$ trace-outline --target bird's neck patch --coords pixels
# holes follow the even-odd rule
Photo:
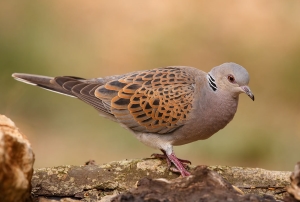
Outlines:
[[[215,79],[208,73],[207,75],[208,83],[212,90],[215,91],[217,90],[217,86],[215,82]]]

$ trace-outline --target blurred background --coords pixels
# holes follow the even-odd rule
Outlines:
[[[93,158],[99,164],[117,160],[148,157],[155,152],[160,152],[143,145],[134,136],[117,124],[99,116],[96,110],[76,99],[53,93],[15,81],[10,77],[13,72],[33,73],[52,76],[69,75],[91,78],[174,65],[192,66],[206,71],[225,62],[235,62],[245,67],[249,72],[251,77],[250,86],[256,98],[255,103],[245,95],[241,95],[238,111],[234,119],[227,127],[208,139],[174,148],[178,157],[191,160],[195,164],[258,167],[275,170],[292,170],[295,163],[300,159],[300,1],[246,0],[242,1],[236,0],[223,1],[219,0],[159,1],[102,1],[54,0],[50,1],[22,0],[0,1],[0,112],[13,120],[30,141],[36,155],[35,168],[69,164],[80,165]]]

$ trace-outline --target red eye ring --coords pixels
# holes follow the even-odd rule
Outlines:
[[[228,75],[228,77],[227,77],[229,81],[229,82],[234,83],[235,83],[235,79],[233,75]]]

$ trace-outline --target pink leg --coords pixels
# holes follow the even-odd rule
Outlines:
[[[183,177],[188,176],[190,176],[190,174],[183,165],[180,161],[174,154],[174,153],[169,154],[171,155],[167,155],[168,159],[174,164],[179,171]]]
[[[186,169],[184,163],[188,163],[191,164],[191,162],[190,161],[177,158],[174,153],[171,153],[171,155],[167,155],[165,151],[164,150],[160,150],[164,153],[162,154],[154,154],[150,155],[156,158],[165,159],[167,160],[168,169],[169,169],[174,172],[180,172],[182,176],[189,176],[190,174]],[[178,170],[171,168],[171,163],[173,163],[177,169]]]

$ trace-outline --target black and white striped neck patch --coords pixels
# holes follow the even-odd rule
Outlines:
[[[215,82],[215,80],[208,72],[208,75],[207,76],[209,85],[213,91],[216,91],[217,90],[217,86]]]

